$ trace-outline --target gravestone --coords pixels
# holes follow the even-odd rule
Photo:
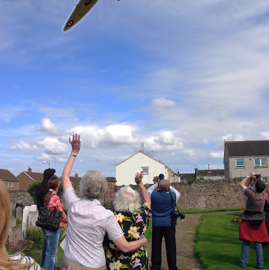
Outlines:
[[[16,210],[16,219],[21,219],[22,217],[22,207],[17,207]]]
[[[22,235],[24,235],[24,233],[28,228],[29,212],[37,212],[37,206],[35,205],[30,205],[32,206],[27,206],[23,209],[23,213],[22,228]]]

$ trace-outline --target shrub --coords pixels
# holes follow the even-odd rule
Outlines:
[[[28,190],[27,190],[29,194],[30,194],[33,199],[35,204],[37,204],[36,195],[36,191],[39,187],[41,184],[41,182],[37,182],[33,183],[33,184],[29,186]],[[62,198],[63,192],[63,187],[61,182],[57,195],[58,194],[60,198]]]
[[[45,237],[43,232],[41,228],[33,226],[32,227],[24,232],[24,239],[35,242],[34,243],[32,249],[41,249],[43,246],[44,241]]]
[[[31,249],[33,247],[34,243],[34,242],[28,239],[24,240],[19,240],[15,245],[15,242],[14,241],[10,241],[8,236],[5,246],[6,248],[9,255],[10,255],[22,252],[24,250]]]

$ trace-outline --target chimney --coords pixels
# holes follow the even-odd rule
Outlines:
[[[32,168],[30,167],[28,167],[28,172],[32,172]]]

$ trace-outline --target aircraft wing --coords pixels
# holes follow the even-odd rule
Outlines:
[[[84,17],[92,8],[98,1],[99,0],[80,0],[76,7],[68,19],[63,30],[66,31],[70,29],[72,27]]]

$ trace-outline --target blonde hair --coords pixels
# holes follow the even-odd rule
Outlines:
[[[30,266],[34,264],[34,262],[31,264],[21,264],[19,260],[19,262],[13,261],[9,258],[5,245],[5,243],[7,239],[9,231],[10,219],[10,210],[9,195],[6,187],[2,180],[0,180],[0,267],[4,267],[4,269],[15,270],[21,269],[25,269]],[[21,259],[23,259],[24,255],[23,254]]]

